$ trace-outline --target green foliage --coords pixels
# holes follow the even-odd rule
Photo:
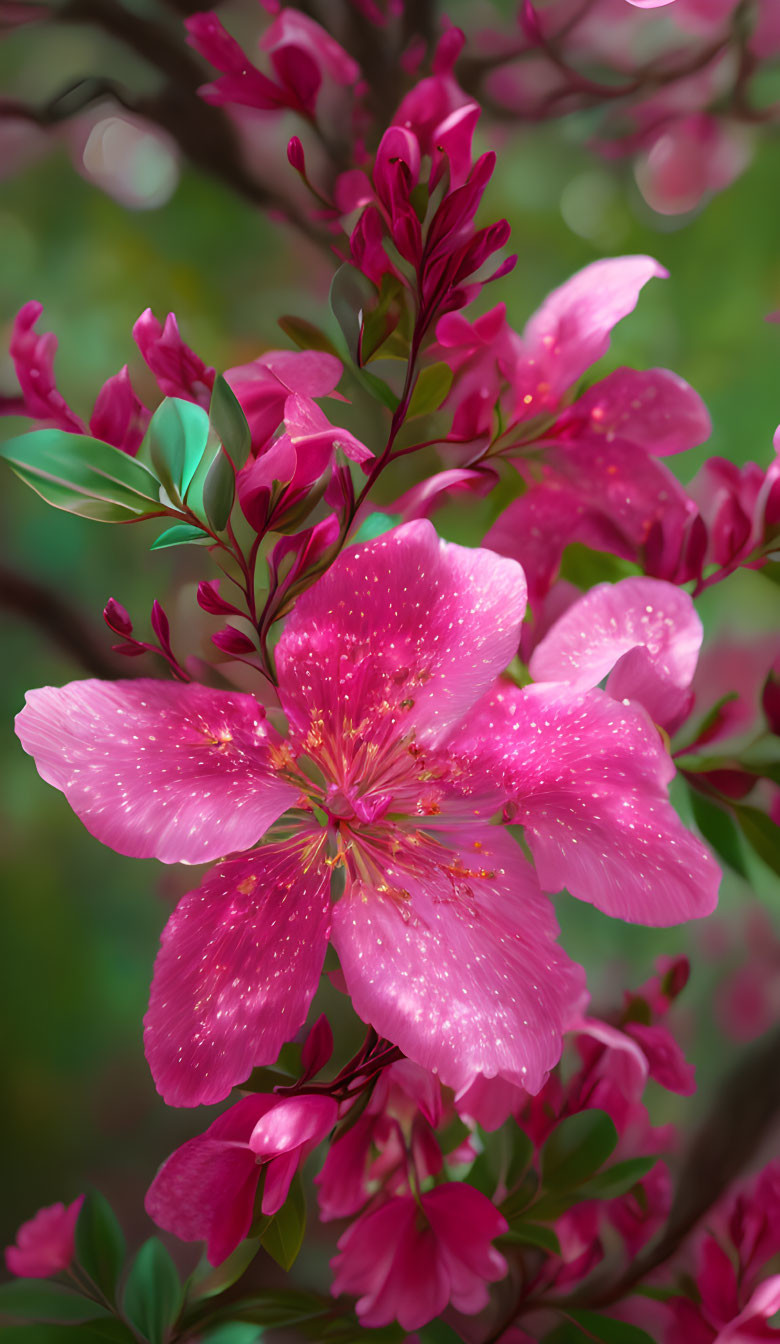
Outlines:
[[[226,526],[232,507],[235,495],[235,474],[230,460],[221,447],[210,466],[203,485],[203,505],[207,520],[214,532],[221,532]]]
[[[336,347],[327,335],[317,326],[305,319],[290,315],[284,315],[278,319],[278,324],[281,329],[301,350],[316,350],[339,357]]]
[[[743,835],[754,851],[776,874],[780,875],[780,828],[767,814],[754,807],[741,804],[732,806],[734,815]]]
[[[66,1325],[40,1323],[2,1327],[2,1344],[138,1344],[138,1338],[127,1325],[115,1319],[108,1318],[85,1323]]]
[[[331,283],[329,299],[331,309],[344,336],[350,356],[357,365],[361,365],[361,342],[364,310],[370,311],[376,306],[378,295],[376,287],[363,273],[350,264],[344,263],[336,270]]]
[[[75,1254],[77,1260],[89,1276],[110,1301],[114,1301],[117,1282],[125,1260],[126,1248],[124,1235],[109,1203],[101,1193],[91,1189],[86,1195],[78,1219],[75,1232]]]
[[[639,1327],[589,1310],[572,1309],[565,1312],[566,1322],[545,1337],[544,1344],[585,1344],[585,1342],[600,1344],[654,1344],[652,1337]]]
[[[209,417],[213,427],[230,457],[236,471],[240,470],[247,460],[251,449],[251,432],[245,415],[238,400],[223,375],[218,375],[215,381],[210,404]]]
[[[175,524],[160,534],[150,547],[151,551],[187,544],[216,544],[200,527],[190,524]]]
[[[728,811],[689,785],[690,800],[695,821],[703,837],[710,845],[718,857],[743,877],[747,876],[739,829]]]
[[[295,1261],[301,1248],[306,1225],[306,1202],[300,1172],[298,1172],[292,1182],[287,1200],[262,1233],[260,1239],[262,1246],[284,1271],[288,1271]]]
[[[46,1279],[19,1278],[0,1285],[0,1320],[24,1322],[23,1321],[67,1324],[87,1322],[109,1316],[109,1312],[101,1305],[80,1294]]]
[[[183,1300],[183,1291],[176,1268],[167,1250],[158,1238],[152,1237],[141,1246],[130,1269],[124,1289],[122,1305],[127,1318],[149,1344],[164,1344],[168,1333],[180,1314]]]
[[[55,429],[42,429],[13,438],[0,445],[0,455],[8,461],[16,475],[54,507],[92,520],[116,523],[133,521],[144,515],[161,512],[158,480],[142,463],[108,444],[92,438]]]
[[[541,1150],[541,1176],[543,1187],[556,1191],[570,1190],[581,1184],[602,1167],[617,1145],[618,1135],[613,1121],[607,1113],[596,1109],[588,1109],[567,1117],[556,1125]]]
[[[140,460],[149,462],[161,481],[171,501],[175,504],[183,501],[206,447],[209,430],[209,418],[205,411],[195,403],[178,398],[165,398],[154,413],[139,451]]]
[[[232,1253],[218,1267],[212,1267],[205,1255],[188,1282],[188,1298],[192,1301],[204,1300],[222,1293],[242,1276],[259,1251],[260,1241],[256,1238],[248,1238],[240,1243]]]
[[[446,363],[435,363],[422,369],[417,379],[411,399],[407,415],[408,419],[430,414],[439,409],[449,393],[453,379],[452,369]]]

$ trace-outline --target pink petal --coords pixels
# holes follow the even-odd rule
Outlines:
[[[684,1096],[692,1095],[696,1092],[695,1068],[685,1060],[682,1050],[668,1029],[662,1024],[627,1023],[626,1030],[639,1044],[648,1062],[650,1075],[662,1086],[668,1090]]]
[[[294,727],[302,735],[324,721],[340,721],[346,714],[354,725],[397,721],[431,740],[440,735],[463,715],[516,653],[525,605],[525,583],[521,569],[482,549],[472,550],[440,541],[430,522],[416,521],[400,527],[363,546],[347,549],[318,583],[299,598],[277,647],[282,703]]]
[[[225,1141],[213,1136],[213,1126],[206,1133],[187,1142],[169,1157],[156,1176],[146,1195],[145,1210],[158,1226],[185,1241],[206,1240],[209,1261],[215,1266],[221,1264],[249,1232],[257,1187],[261,1169],[245,1143]],[[257,1102],[267,1099],[250,1097],[240,1102],[228,1114],[243,1108],[257,1111]]]
[[[689,594],[662,579],[628,578],[615,583],[598,584],[567,609],[537,646],[528,665],[536,681],[564,681],[577,691],[590,689],[611,672],[608,689],[614,699],[632,699],[643,705],[654,721],[668,727],[676,724],[689,706],[689,690],[702,640],[702,626]]]
[[[126,364],[117,374],[107,380],[97,395],[89,427],[92,435],[109,443],[132,455],[136,453],[144,436],[151,414],[134,392]]]
[[[74,1233],[85,1196],[80,1195],[68,1207],[60,1203],[39,1209],[34,1216],[19,1227],[16,1237],[16,1244],[6,1247],[5,1256],[7,1268],[13,1274],[20,1277],[45,1278],[67,1269],[74,1256]]]
[[[201,887],[183,898],[167,923],[157,959],[145,1026],[145,1050],[158,1089],[169,1105],[201,1105],[223,1100],[233,1086],[246,1079],[254,1066],[273,1064],[281,1046],[302,1026],[319,980],[329,929],[329,871],[318,862],[320,835],[266,846],[248,855],[223,864],[208,874]]]
[[[168,314],[162,327],[150,309],[146,309],[133,326],[133,336],[145,361],[156,380],[164,396],[181,397],[208,408],[215,377],[215,370],[207,366],[182,340],[175,315]]]
[[[636,370],[629,368],[619,368],[586,391],[563,416],[555,430],[567,425],[575,426],[584,421],[592,434],[603,436],[610,440],[616,437],[640,446],[654,455],[662,456],[680,452],[699,445],[711,435],[711,421],[704,403],[692,387],[676,374],[667,369]]]
[[[488,1303],[487,1283],[502,1279],[508,1271],[507,1261],[490,1243],[508,1230],[507,1222],[485,1195],[467,1184],[450,1182],[439,1186],[423,1196],[424,1211],[439,1242],[439,1252],[450,1270],[452,1305],[460,1311],[471,1315],[479,1311]]]
[[[46,687],[28,692],[26,706],[16,718],[16,730],[25,750],[34,757],[41,778],[61,791],[90,832],[109,847],[133,857],[155,857],[164,862],[202,863],[251,846],[296,799],[299,792],[276,775],[268,754],[275,737],[261,706],[249,695],[147,679],[124,682],[82,681],[60,688]]]
[[[249,1139],[250,1146],[255,1154],[261,1157],[269,1157],[308,1144],[317,1145],[336,1123],[338,1107],[336,1102],[329,1096],[305,1095],[277,1099],[275,1105],[260,1118]]]
[[[388,862],[383,886],[353,885],[334,909],[333,938],[356,1013],[422,1067],[438,1074],[445,1085],[463,1089],[480,1073],[489,1078],[499,1074],[535,1093],[561,1055],[561,1037],[582,987],[582,974],[555,945],[557,927],[551,904],[541,896],[532,871],[510,835],[497,826],[446,835],[447,849],[432,841],[427,849],[399,842],[400,853]]]
[[[271,1216],[279,1211],[287,1199],[292,1181],[298,1168],[301,1156],[300,1149],[283,1153],[269,1161],[266,1170],[261,1209],[263,1214]]]
[[[550,294],[525,327],[523,338],[528,354],[527,361],[522,361],[517,371],[519,384],[537,387],[541,378],[547,385],[552,396],[559,395],[608,351],[612,327],[635,308],[642,286],[654,276],[664,277],[668,272],[651,257],[639,255],[606,259],[591,263]]]
[[[331,1262],[334,1270],[333,1295],[346,1294],[360,1295],[356,1307],[361,1324],[371,1327],[383,1326],[397,1319],[405,1330],[417,1329],[441,1313],[449,1300],[449,1277],[438,1255],[435,1237],[427,1226],[418,1227],[418,1206],[411,1196],[395,1197],[361,1217],[343,1234],[338,1243],[340,1254]]]
[[[506,684],[486,699],[452,741],[452,750],[483,775],[489,761],[516,805],[516,820],[523,824],[543,889],[554,892],[566,887],[572,895],[590,902],[609,915],[640,923],[663,926],[707,915],[716,904],[720,873],[706,848],[685,829],[667,798],[666,788],[675,767],[643,710],[619,704],[598,689],[576,694],[561,685],[538,685],[519,690]]]

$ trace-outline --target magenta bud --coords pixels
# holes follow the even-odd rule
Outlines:
[[[133,630],[133,624],[126,609],[115,599],[109,598],[103,612],[103,617],[109,628],[118,635],[125,637],[129,636]]]
[[[257,652],[256,645],[245,635],[233,627],[228,626],[212,635],[212,641],[217,648],[226,653],[233,655],[240,655]]]
[[[331,1028],[326,1015],[322,1014],[313,1025],[302,1048],[301,1061],[304,1075],[307,1079],[312,1077],[321,1070],[331,1057],[334,1042]]]
[[[305,159],[303,147],[301,141],[298,136],[293,136],[289,141],[287,147],[287,155],[289,163],[296,171],[305,176]]]
[[[201,581],[198,586],[197,599],[199,606],[205,611],[211,614],[218,615],[234,614],[239,610],[220,597],[219,592],[219,579],[210,581]]]
[[[169,623],[161,604],[155,599],[153,603],[150,620],[154,631],[163,646],[167,649],[170,639]]]

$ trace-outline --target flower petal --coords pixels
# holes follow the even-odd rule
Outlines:
[[[541,894],[531,868],[510,835],[499,827],[485,827],[447,836],[449,847],[424,839],[416,846],[411,836],[387,866],[385,886],[352,885],[334,910],[333,938],[356,1013],[418,1064],[440,1075],[442,1083],[455,1089],[466,1088],[479,1072],[489,1078],[499,1074],[535,1093],[561,1055],[561,1038],[583,986],[582,974],[555,945],[557,927],[552,906]]]
[[[515,805],[544,890],[554,892],[566,887],[572,895],[590,902],[609,915],[645,924],[663,926],[707,915],[716,903],[720,872],[706,848],[684,828],[665,792],[675,768],[656,730],[641,708],[619,704],[597,689],[577,694],[561,684],[530,686],[520,691],[507,683],[485,699],[449,746],[467,771],[471,763],[481,781],[490,765]]]
[[[34,757],[41,778],[61,791],[93,836],[117,851],[136,858],[155,857],[166,863],[202,863],[251,846],[296,799],[297,790],[275,777],[268,755],[275,736],[261,707],[251,695],[148,679],[121,682],[81,681],[59,688],[46,687],[28,692],[26,706],[16,718],[16,730],[25,750]]]
[[[418,520],[400,527],[363,546],[347,549],[318,583],[299,598],[277,648],[282,703],[293,725],[302,735],[318,731],[324,721],[349,719],[354,730],[362,723],[401,722],[431,740],[439,736],[465,713],[516,653],[527,593],[521,568],[479,548],[474,550],[441,542],[429,521]]]
[[[711,436],[711,419],[702,399],[684,379],[667,369],[636,370],[623,366],[589,388],[558,421],[555,433],[567,426],[569,434],[584,421],[592,435],[605,437],[609,442],[616,437],[636,445],[657,456],[673,454],[698,446]]]
[[[688,708],[689,692],[702,640],[702,626],[689,594],[665,581],[646,578],[627,578],[614,584],[604,583],[593,588],[567,609],[537,646],[528,665],[535,681],[566,681],[576,692],[594,687],[611,671],[608,689],[614,699],[632,699],[643,705],[654,721],[670,728]]]
[[[319,980],[329,929],[329,870],[319,862],[320,835],[266,846],[246,856],[226,862],[210,872],[200,888],[183,897],[163,931],[145,1023],[146,1054],[158,1089],[168,1104],[192,1106],[220,1101],[257,1066],[273,1063],[282,1044],[291,1038],[304,1022]]]
[[[527,324],[523,336],[530,357],[519,363],[515,378],[520,392],[527,382],[535,387],[543,380],[553,395],[559,395],[608,351],[613,326],[634,309],[643,286],[654,276],[664,277],[668,274],[660,264],[649,256],[637,255],[598,260],[585,267],[549,295]]]

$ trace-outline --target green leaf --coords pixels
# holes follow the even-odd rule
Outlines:
[[[739,829],[729,812],[691,786],[689,781],[690,799],[694,818],[699,830],[717,855],[735,871],[744,877],[747,873],[741,846]]]
[[[152,417],[139,453],[145,460],[149,460],[172,501],[183,500],[206,447],[209,430],[209,418],[203,408],[192,402],[177,398],[165,398]]]
[[[513,1189],[525,1175],[532,1162],[534,1154],[534,1144],[527,1134],[518,1126],[509,1130],[511,1144],[510,1155],[505,1180],[508,1189]]]
[[[222,1308],[226,1319],[248,1321],[258,1325],[278,1327],[290,1326],[331,1316],[333,1311],[333,1301],[324,1299],[314,1294],[295,1290],[270,1290],[261,1296],[242,1299],[226,1304]],[[186,1313],[185,1319],[188,1329],[207,1316],[213,1320],[216,1304],[205,1303]]]
[[[278,319],[278,324],[281,329],[301,350],[316,350],[334,355],[338,358],[338,351],[328,336],[319,328],[305,319],[291,315],[284,315]]]
[[[399,404],[399,399],[386,382],[374,374],[364,369],[358,371],[360,380],[373,398],[378,401],[391,411],[395,412]]]
[[[212,1267],[205,1256],[190,1278],[188,1286],[189,1299],[198,1301],[218,1295],[234,1284],[242,1276],[257,1254],[260,1247],[260,1239],[248,1239],[241,1242],[229,1256],[217,1267]]]
[[[427,1344],[462,1344],[463,1337],[456,1332],[453,1327],[442,1320],[437,1320],[431,1322],[421,1330],[417,1331],[419,1338]]]
[[[160,534],[150,547],[152,551],[180,545],[197,543],[202,544],[216,544],[210,536],[204,532],[202,528],[188,524],[176,524]]]
[[[446,363],[437,363],[426,367],[421,371],[414,388],[407,415],[407,419],[430,414],[439,409],[449,393],[453,379],[453,370]]]
[[[776,874],[780,875],[780,828],[767,814],[756,808],[744,805],[733,805],[733,811],[743,835],[754,851]]]
[[[361,544],[367,541],[373,540],[394,528],[401,522],[401,516],[378,512],[374,512],[367,516],[356,533],[350,540],[350,544]]]
[[[297,1257],[302,1244],[306,1222],[306,1203],[300,1173],[297,1173],[291,1185],[288,1197],[284,1205],[273,1218],[261,1237],[261,1244],[283,1270],[288,1272]]]
[[[543,1185],[556,1191],[569,1190],[583,1183],[603,1165],[617,1146],[618,1136],[614,1123],[609,1115],[597,1109],[588,1109],[563,1119],[555,1127],[541,1150],[541,1173]]]
[[[616,1198],[628,1192],[651,1170],[658,1160],[658,1156],[651,1156],[627,1159],[614,1164],[603,1171],[598,1173],[577,1189],[577,1199],[579,1203],[585,1199],[611,1199]]]
[[[125,1260],[126,1248],[124,1235],[109,1203],[101,1193],[91,1189],[86,1195],[75,1228],[75,1251],[76,1259],[109,1300],[113,1301],[118,1278]]]
[[[263,1338],[264,1328],[251,1323],[241,1322],[225,1322],[208,1331],[200,1336],[204,1344],[255,1344]]]
[[[69,1325],[32,1323],[22,1326],[2,1326],[2,1344],[137,1344],[137,1337],[124,1323],[109,1317],[104,1320]]]
[[[163,1344],[170,1329],[178,1318],[183,1303],[183,1291],[176,1268],[167,1250],[158,1238],[152,1237],[141,1246],[130,1269],[123,1295],[123,1308],[128,1319],[151,1344]]]
[[[106,1308],[76,1292],[45,1279],[20,1278],[0,1285],[0,1319],[8,1319],[16,1321],[45,1322],[69,1324],[86,1322],[111,1315]]]
[[[120,450],[99,440],[54,429],[36,431],[10,439],[0,446],[0,456],[7,460],[16,474],[44,499],[55,507],[89,519],[113,523],[133,521],[146,514],[160,512],[159,482],[144,465]]]
[[[561,1257],[561,1248],[557,1235],[548,1227],[534,1223],[520,1222],[512,1226],[509,1232],[501,1237],[500,1241],[509,1244],[524,1244],[534,1246],[553,1256]]]
[[[360,365],[360,346],[364,312],[375,309],[378,299],[378,289],[363,273],[346,262],[336,270],[332,280],[329,298],[331,309],[344,335],[350,355],[356,364]]]
[[[583,1341],[600,1344],[654,1344],[652,1337],[637,1326],[587,1310],[577,1309],[568,1310],[560,1312],[566,1319],[566,1324],[559,1326],[549,1335],[545,1336],[544,1344],[579,1344]]]
[[[215,532],[220,532],[224,529],[229,518],[235,495],[235,473],[230,461],[224,451],[220,449],[210,467],[203,486],[203,505],[207,519]]]
[[[209,411],[209,417],[212,425],[229,455],[237,472],[247,461],[251,448],[251,432],[245,415],[239,402],[223,375],[218,375],[215,381]]]

